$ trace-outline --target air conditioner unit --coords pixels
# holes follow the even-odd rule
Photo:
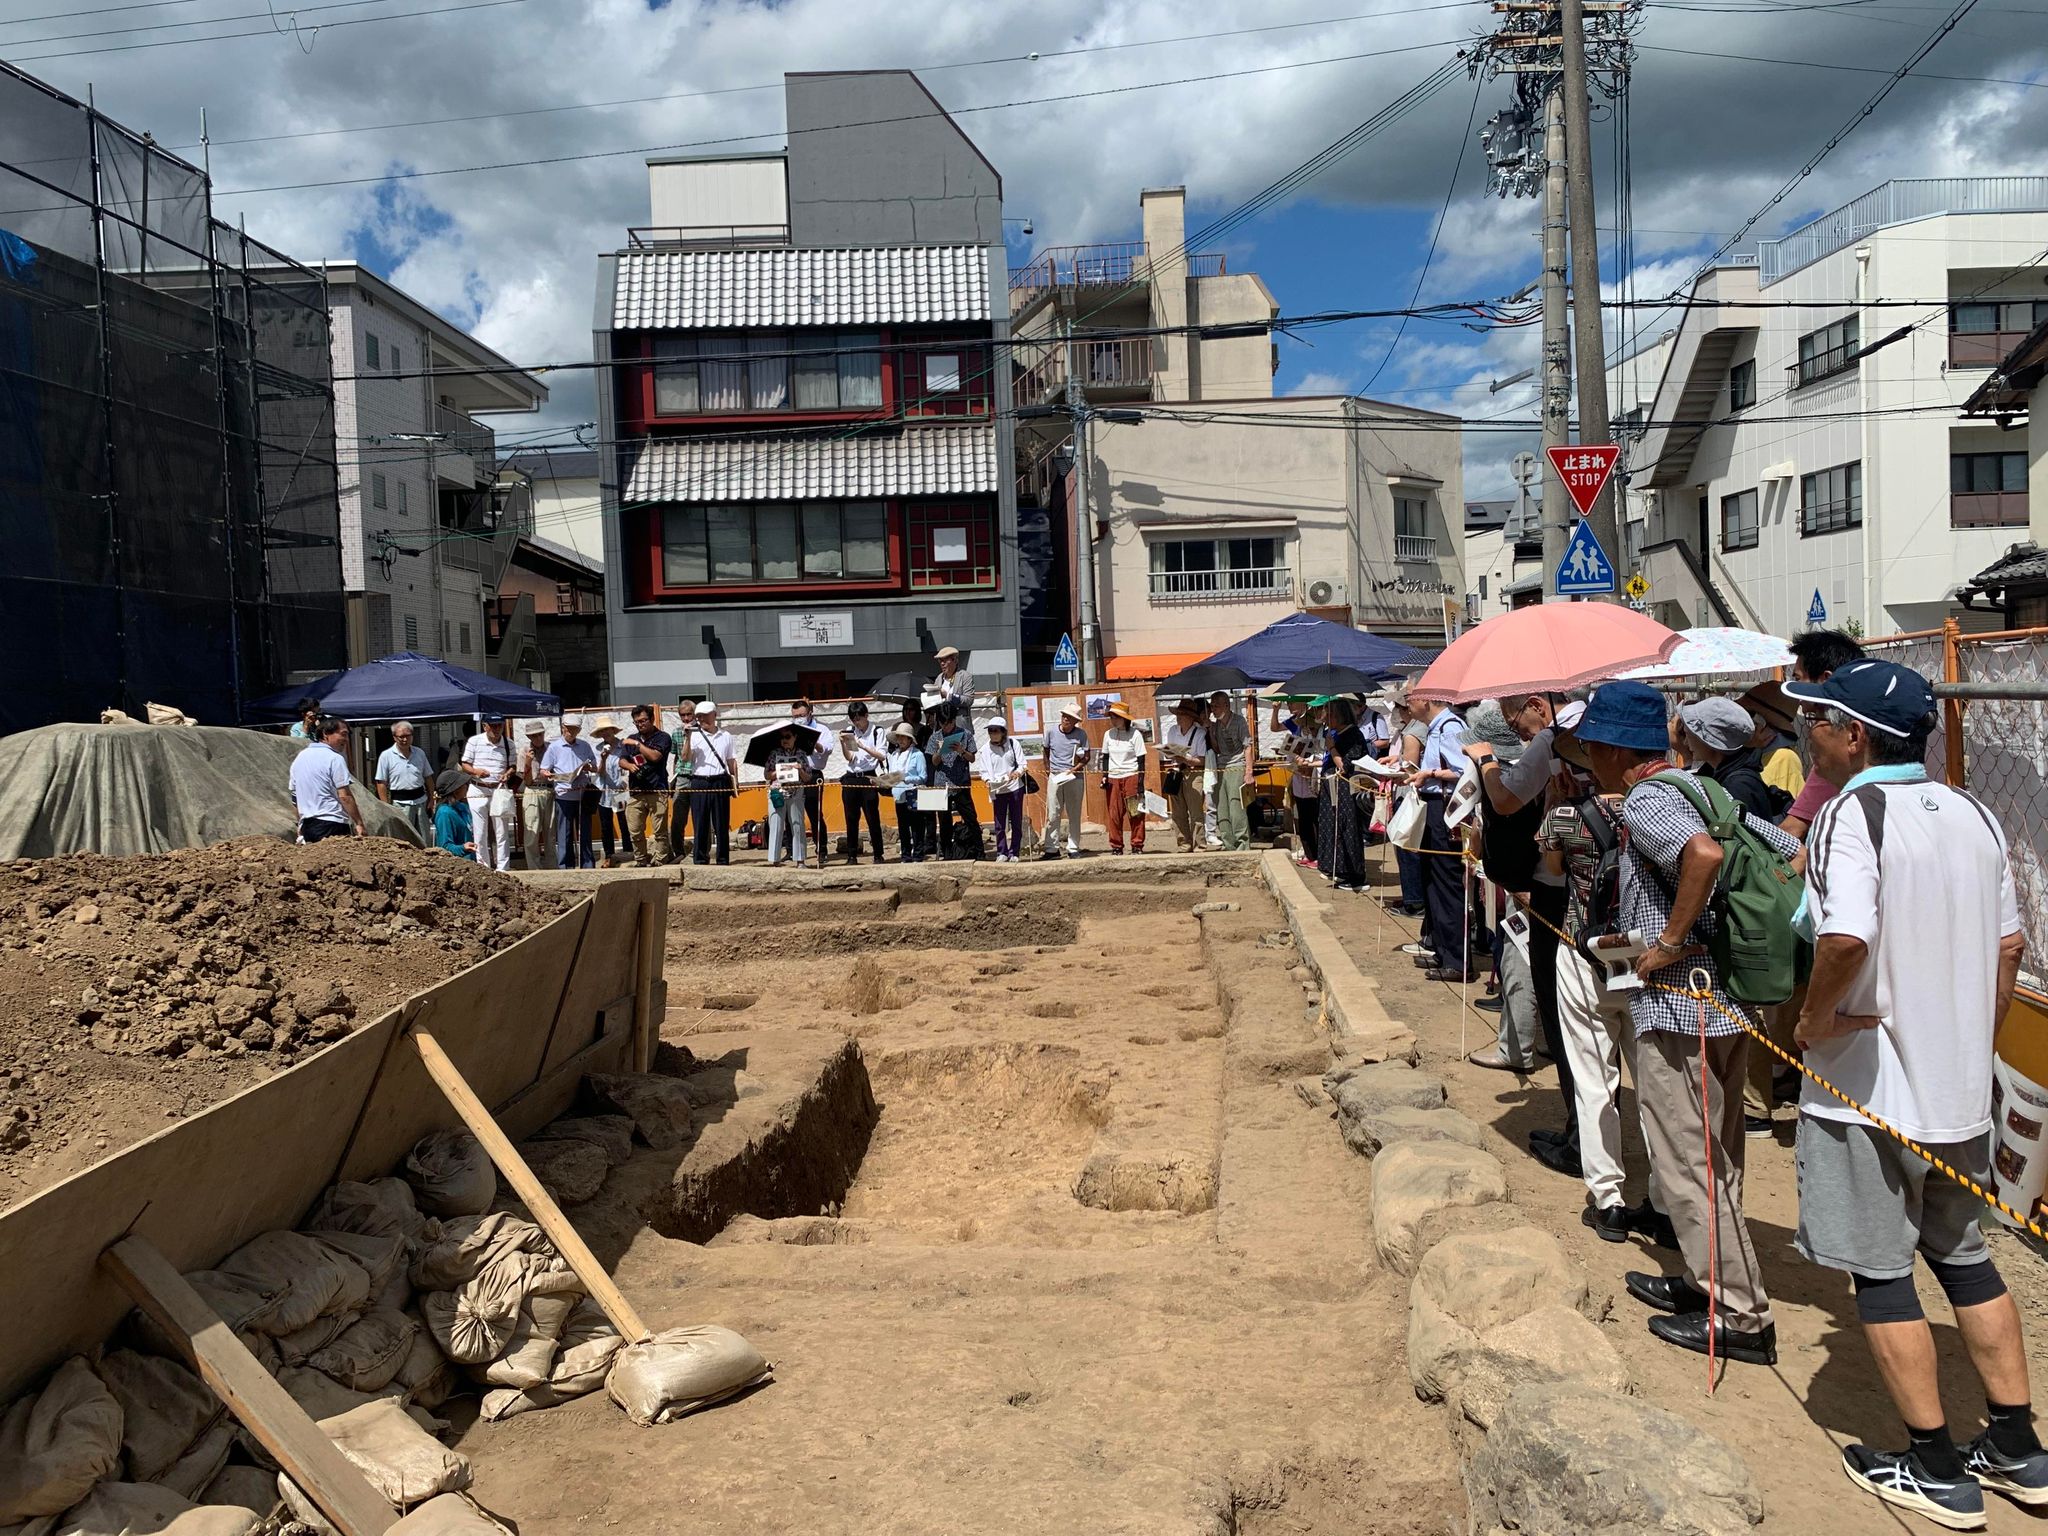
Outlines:
[[[1343,586],[1325,580],[1316,580],[1305,585],[1304,596],[1307,606],[1316,607],[1341,606],[1345,600]]]

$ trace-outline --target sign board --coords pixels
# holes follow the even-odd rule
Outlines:
[[[1581,444],[1546,448],[1546,452],[1573,502],[1582,517],[1589,513],[1595,501],[1610,478],[1619,453],[1618,446],[1611,444]]]
[[[780,644],[785,647],[798,649],[851,647],[855,644],[852,612],[806,612],[779,614]]]
[[[1817,586],[1806,614],[1807,623],[1813,627],[1823,626],[1827,619],[1827,609]]]
[[[1648,597],[1650,592],[1650,584],[1641,572],[1635,572],[1630,578],[1624,589],[1626,594],[1631,600],[1640,602]]]
[[[1588,522],[1581,518],[1576,524],[1556,573],[1555,591],[1562,596],[1583,596],[1613,594],[1617,587],[1616,575],[1613,565],[1595,537]]]
[[[1059,642],[1052,665],[1055,670],[1079,670],[1079,658],[1071,634],[1063,634]]]
[[[1465,617],[1464,605],[1451,598],[1444,598],[1443,603],[1443,620],[1444,642],[1447,647],[1457,639],[1462,630]]]

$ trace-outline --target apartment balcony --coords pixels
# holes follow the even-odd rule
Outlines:
[[[1292,572],[1286,567],[1238,568],[1172,572],[1153,571],[1149,575],[1149,599],[1155,604],[1227,601],[1255,601],[1292,598],[1294,590]]]
[[[1992,368],[1997,366],[2032,333],[2028,330],[2000,331],[1982,332],[1951,331],[1948,338],[1948,363],[1953,368]]]
[[[1838,250],[1842,250],[1888,226],[1951,213],[2016,213],[2048,210],[2048,174],[1905,179],[1889,181],[1783,237],[1759,240],[1758,261],[1761,285],[1768,286]]]
[[[1010,299],[1013,318],[1050,295],[1071,295],[1148,283],[1154,263],[1146,241],[1124,241],[1052,248],[1042,252],[1010,275]],[[1226,275],[1225,259],[1222,253],[1186,253],[1183,258],[1189,277],[1210,277]]]
[[[1077,340],[1072,346],[1084,391],[1090,399],[1150,399],[1153,376],[1153,339],[1146,337],[1122,337],[1105,340]],[[1036,360],[1014,378],[1015,405],[1022,407],[1056,402],[1064,398],[1068,379],[1066,343],[1056,341],[1045,344]]]
[[[1951,493],[1951,526],[1955,528],[2024,528],[2029,527],[2029,508],[2028,491],[2022,490],[2001,492]]]
[[[1438,560],[1437,541],[1434,537],[1397,534],[1395,538],[1395,560],[1401,564],[1435,565]]]
[[[454,407],[436,402],[432,429],[439,439],[433,458],[437,478],[449,485],[467,489],[491,482],[496,476],[495,434],[491,429]]]

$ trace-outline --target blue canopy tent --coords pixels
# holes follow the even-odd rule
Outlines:
[[[1302,612],[1279,620],[1255,634],[1207,657],[1206,664],[1233,665],[1261,684],[1278,682],[1317,664],[1332,663],[1348,666],[1375,678],[1391,677],[1398,671],[1426,666],[1431,654],[1411,646]]]
[[[559,696],[540,692],[420,654],[402,652],[252,701],[245,708],[245,724],[268,724],[297,720],[304,700],[313,699],[326,712],[356,724],[386,721],[466,718],[482,714],[550,716],[560,713]]]

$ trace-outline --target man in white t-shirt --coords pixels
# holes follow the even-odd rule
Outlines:
[[[468,800],[478,861],[486,868],[509,872],[517,818],[517,796],[512,794],[510,806],[495,815],[492,810],[494,792],[514,776],[515,749],[508,736],[503,715],[484,715],[481,730],[468,738],[458,765],[470,780]]]
[[[1972,1181],[1992,1185],[1994,1035],[2012,999],[2024,946],[2005,836],[1990,812],[1965,792],[1928,780],[1923,764],[1935,711],[1932,690],[1919,674],[1886,661],[1854,660],[1820,682],[1783,685],[1806,721],[1815,772],[1841,787],[1808,829],[1807,910],[1815,942],[1814,965],[1795,1035],[1812,1071]],[[1865,1336],[1911,1440],[1900,1453],[1850,1443],[1843,1455],[1849,1478],[1884,1501],[1957,1529],[1982,1528],[1985,1485],[2025,1505],[2048,1506],[2048,1459],[2034,1433],[2021,1318],[1978,1229],[1982,1200],[1866,1118],[1807,1081],[1799,1113],[1799,1248],[1810,1260],[1851,1274]],[[1991,1426],[1959,1452],[1951,1440],[1940,1395],[1935,1345],[1913,1282],[1917,1252],[1943,1289],[1986,1396]]]

